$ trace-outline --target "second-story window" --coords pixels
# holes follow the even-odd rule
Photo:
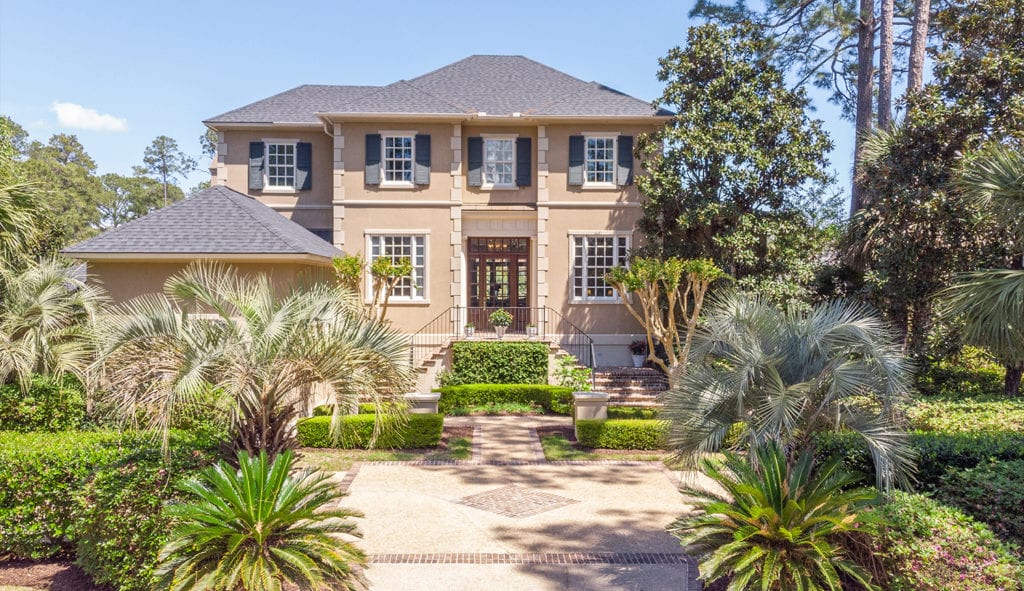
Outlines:
[[[484,164],[483,171],[484,177],[483,182],[485,186],[500,187],[515,187],[514,165],[515,161],[513,138],[484,138]]]
[[[615,183],[615,137],[587,137],[585,149],[585,184],[611,185]]]
[[[412,184],[413,180],[414,146],[414,136],[382,136],[383,147],[384,183],[395,184]]]
[[[293,188],[295,184],[295,167],[296,145],[292,143],[267,143],[266,169],[267,171],[267,187],[286,188]]]

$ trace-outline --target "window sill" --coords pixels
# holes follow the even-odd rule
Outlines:
[[[480,189],[484,191],[512,191],[520,189],[521,187],[514,185],[481,185]]]
[[[615,190],[617,191],[623,188],[614,183],[585,183],[580,187],[584,190]]]
[[[293,195],[298,193],[298,190],[290,187],[271,187],[265,186],[261,191],[262,193],[267,194],[289,194]]]
[[[429,299],[395,299],[393,298],[388,301],[389,308],[393,306],[429,306],[431,302]],[[364,300],[364,305],[370,305],[373,301]]]
[[[605,304],[621,304],[622,302],[621,298],[571,298],[568,304],[574,305]]]
[[[396,190],[405,190],[414,189],[418,186],[413,183],[397,182],[389,182],[387,183],[383,182],[378,185],[379,189]]]

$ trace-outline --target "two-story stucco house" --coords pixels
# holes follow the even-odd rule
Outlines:
[[[641,202],[633,180],[640,173],[633,149],[636,136],[662,126],[669,113],[657,112],[650,104],[594,82],[586,82],[521,56],[473,56],[423,75],[381,87],[305,85],[206,120],[219,136],[211,189],[68,249],[65,254],[84,260],[117,300],[160,289],[165,277],[193,259],[219,259],[286,280],[308,267],[325,266],[340,252],[375,257],[410,257],[414,276],[397,287],[387,315],[403,332],[430,336],[418,344],[431,347],[462,333],[465,323],[474,322],[478,333],[489,332],[488,314],[499,307],[510,310],[516,318],[510,331],[522,333],[533,323],[541,336],[561,338],[582,360],[600,365],[624,364],[630,357],[626,346],[641,330],[603,279],[606,270],[623,262],[634,243]]]

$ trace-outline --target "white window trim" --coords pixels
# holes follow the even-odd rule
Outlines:
[[[381,140],[380,152],[381,156],[381,182],[379,186],[382,188],[395,188],[402,189],[415,188],[414,178],[409,181],[390,181],[386,180],[387,171],[386,166],[386,138],[391,137],[407,137],[411,139],[413,173],[413,178],[415,174],[416,153],[415,138],[418,133],[416,130],[378,130]]]
[[[486,169],[486,140],[510,140],[512,145],[512,183],[508,184],[503,184],[487,183],[485,170],[481,170],[482,178],[482,183],[480,188],[483,190],[514,190],[519,188],[516,183],[517,175],[517,144],[518,134],[504,134],[482,133],[483,143],[482,166]]]
[[[585,230],[569,230],[568,235],[568,245],[569,261],[568,259],[570,304],[618,304],[622,302],[621,294],[614,290],[615,295],[611,297],[579,297],[575,295],[575,267],[574,263],[575,253],[575,238],[582,237],[624,237],[626,241],[627,257],[629,251],[632,247],[632,232],[626,231],[595,230],[591,231]],[[628,260],[623,261],[628,264]]]
[[[583,181],[582,188],[595,189],[619,189],[617,182],[617,174],[618,136],[622,134],[615,132],[583,132],[584,142]],[[586,180],[588,176],[587,157],[589,139],[612,139],[612,178],[611,182],[594,182]]]
[[[372,304],[372,277],[369,270],[369,266],[372,262],[372,245],[371,241],[373,237],[390,236],[404,236],[419,237],[423,239],[424,252],[423,277],[423,297],[390,296],[388,304],[411,305],[422,305],[430,303],[429,294],[429,240],[430,230],[424,229],[401,229],[397,230],[385,229],[366,229],[364,233],[364,250],[367,267],[365,274],[364,304]]]
[[[269,144],[293,145],[293,156],[295,160],[293,163],[293,179],[297,179],[297,159],[298,153],[297,146],[300,140],[295,138],[263,138],[264,150],[264,155],[263,188],[261,192],[266,193],[295,194],[298,192],[298,188],[294,186],[271,186],[269,182]]]

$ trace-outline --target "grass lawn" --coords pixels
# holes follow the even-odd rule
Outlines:
[[[472,435],[446,428],[440,444],[434,448],[390,450],[303,448],[297,450],[301,456],[299,462],[302,466],[330,471],[346,471],[356,462],[391,461],[445,461],[468,460],[472,458]]]
[[[579,447],[561,434],[542,435],[541,442],[546,461],[575,460],[589,461],[600,460],[637,461],[665,461],[670,457],[670,453],[661,451],[621,450],[592,450]]]

